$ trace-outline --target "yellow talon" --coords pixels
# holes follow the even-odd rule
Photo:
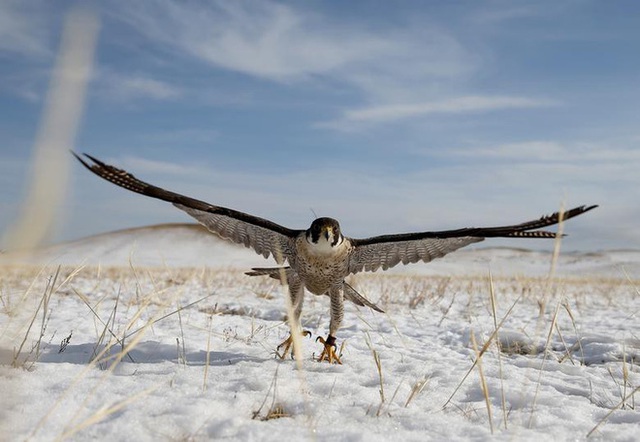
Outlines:
[[[336,341],[335,337],[329,335],[326,340],[321,337],[317,337],[316,341],[322,343],[324,347],[322,352],[317,360],[319,362],[327,361],[331,364],[336,363],[342,365],[340,358],[335,351],[337,347],[335,341]]]
[[[290,333],[287,339],[286,339],[281,343],[277,346],[275,354],[281,359],[285,359],[286,355],[290,352],[292,358],[294,357],[293,350],[293,339]],[[311,332],[303,329],[302,334],[304,336],[312,336]],[[285,347],[281,354],[279,351],[281,347]]]

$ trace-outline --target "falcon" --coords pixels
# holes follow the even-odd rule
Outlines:
[[[71,153],[89,170],[105,180],[133,192],[169,202],[195,219],[210,231],[226,240],[246,246],[266,258],[273,257],[280,267],[256,268],[246,274],[253,276],[265,275],[287,283],[295,323],[299,328],[305,289],[317,296],[327,295],[330,299],[330,321],[328,337],[317,337],[323,346],[318,361],[342,364],[336,349],[336,336],[343,320],[344,300],[382,312],[380,308],[361,295],[344,280],[348,275],[366,271],[386,270],[402,263],[428,262],[473,243],[481,242],[486,238],[556,238],[558,233],[540,229],[554,225],[594,209],[598,205],[582,206],[515,225],[395,234],[384,235],[361,239],[344,236],[337,220],[326,217],[316,218],[306,230],[290,229],[266,219],[228,208],[218,206],[160,188],[142,181],[126,171],[107,164],[85,153],[84,157]],[[277,347],[285,349],[279,355],[282,359],[291,351],[292,335]]]

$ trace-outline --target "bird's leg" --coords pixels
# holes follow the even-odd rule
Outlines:
[[[318,362],[328,361],[331,365],[333,363],[342,364],[340,358],[336,353],[336,338],[335,336],[342,322],[344,309],[343,304],[344,300],[343,293],[341,288],[334,288],[330,290],[331,307],[330,311],[331,315],[330,328],[329,334],[327,338],[318,337],[315,341],[320,341],[324,347],[318,359]]]
[[[300,319],[304,297],[304,286],[297,280],[289,280],[289,288],[291,303],[292,318],[290,318],[290,324],[298,324],[297,330],[302,330],[302,336],[311,336],[311,331],[303,330],[300,324]],[[276,354],[280,359],[284,359],[290,352],[292,358],[294,357],[293,346],[293,327],[288,337],[276,347]],[[279,351],[283,348],[282,352]]]
[[[281,359],[285,359],[285,358],[289,352],[292,358],[294,357],[293,346],[293,335],[290,333],[288,337],[281,343],[277,346],[276,351],[276,355]],[[311,336],[312,334],[311,332],[306,330],[301,331],[302,336]],[[280,349],[283,347],[285,348],[280,353]]]
[[[324,347],[320,355],[317,360],[319,362],[327,361],[331,364],[333,363],[342,364],[340,357],[336,353],[336,339],[333,335],[328,335],[327,339],[320,337],[316,338],[316,342],[320,342]]]

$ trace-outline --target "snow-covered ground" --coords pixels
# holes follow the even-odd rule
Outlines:
[[[393,272],[357,275],[352,285],[386,311],[382,314],[348,303],[340,336],[343,366],[314,362],[321,346],[312,339],[302,339],[301,370],[292,359],[276,360],[273,350],[288,334],[284,293],[275,281],[242,275],[249,266],[266,264],[258,255],[226,244],[194,227],[175,225],[127,230],[51,247],[29,257],[3,256],[0,271],[0,433],[5,440],[211,440],[480,440],[494,438],[501,440],[612,440],[638,441],[640,433],[640,252],[625,251],[562,255],[556,270],[560,278],[547,283],[551,257],[546,253],[506,249],[462,250],[436,262],[405,267]],[[328,299],[306,294],[303,326],[316,337],[326,335],[328,327]],[[495,315],[493,311],[489,270],[493,276]]]

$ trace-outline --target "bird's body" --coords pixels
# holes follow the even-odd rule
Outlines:
[[[295,254],[290,263],[290,267],[304,283],[306,289],[316,295],[322,295],[333,287],[340,285],[345,277],[349,275],[348,266],[349,257],[353,249],[349,240],[340,235],[338,242],[334,243],[333,238],[322,235],[317,238],[315,243],[313,237],[305,233],[298,236],[295,241]],[[322,218],[313,222],[322,227],[323,220],[329,222],[336,226],[338,225],[337,221],[329,218]]]
[[[272,256],[281,267],[269,268],[258,268],[246,273],[251,276],[265,275],[277,279],[287,279],[295,321],[299,323],[303,302],[305,289],[317,296],[329,295],[331,319],[328,337],[321,340],[325,347],[319,359],[341,363],[335,352],[336,335],[342,321],[344,298],[360,306],[367,306],[377,311],[383,311],[357,292],[345,280],[346,276],[363,271],[385,270],[400,263],[428,262],[467,245],[492,237],[537,238],[556,238],[556,233],[537,229],[553,225],[586,212],[598,206],[583,206],[516,225],[482,228],[466,228],[454,230],[385,235],[362,239],[349,238],[343,235],[338,221],[325,217],[315,219],[307,230],[290,229],[268,220],[245,213],[211,204],[162,189],[139,180],[127,172],[108,165],[91,156],[85,155],[93,164],[74,154],[83,165],[100,177],[117,185],[137,193],[170,202],[193,217],[210,230],[225,239],[245,246],[266,257]],[[286,343],[285,353],[290,344],[289,338]]]

